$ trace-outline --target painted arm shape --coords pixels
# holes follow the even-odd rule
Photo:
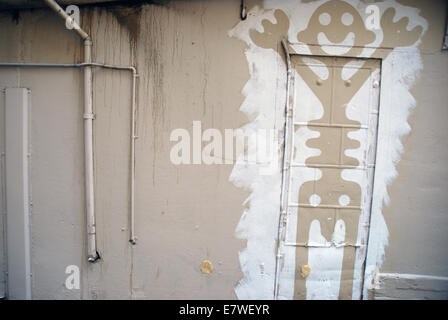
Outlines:
[[[404,47],[412,45],[418,40],[424,30],[421,26],[417,26],[408,32],[407,27],[409,19],[405,17],[394,23],[393,19],[395,15],[395,8],[388,8],[383,15],[381,19],[381,25],[383,32],[383,39],[381,43],[372,55],[374,57],[380,56],[385,60],[392,50],[390,50],[381,55],[379,52],[385,48]],[[351,88],[352,92],[351,97],[355,94],[369,77],[371,73],[363,72],[359,72],[359,69],[350,79],[352,84],[354,84]]]
[[[395,47],[403,47],[413,45],[419,38],[423,31],[422,27],[418,26],[409,31],[406,29],[410,19],[405,17],[396,22],[392,22],[395,15],[395,8],[390,8],[386,10],[381,19],[381,27],[383,31],[383,39],[381,43],[372,55],[373,57],[380,56],[384,59],[389,55],[391,51],[387,51],[381,55],[380,51],[386,48],[391,49]],[[273,13],[277,23],[273,24],[268,19],[263,19],[262,24],[264,29],[262,33],[255,30],[250,30],[250,37],[257,46],[267,49],[274,49],[284,60],[284,56],[280,52],[280,39],[287,38],[289,26],[290,25],[288,16],[281,10],[278,9]],[[348,96],[353,96],[360,88],[369,77],[370,73],[358,71],[349,79],[353,85],[348,89],[352,92]],[[304,68],[301,69],[302,77],[309,87],[314,91],[315,86],[313,82],[316,76],[307,64],[300,57],[300,60],[303,64]],[[323,85],[328,80],[321,80]],[[342,79],[341,72],[337,78]],[[313,58],[319,60],[318,56]]]

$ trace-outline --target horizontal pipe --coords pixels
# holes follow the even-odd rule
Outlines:
[[[376,166],[373,164],[368,164],[364,166],[344,165],[333,164],[329,164],[309,163],[311,164],[303,163],[293,162],[289,165],[292,167],[300,167],[315,168],[319,169],[323,168],[336,169],[346,169],[365,170],[370,168],[374,168]]]
[[[137,138],[135,124],[136,100],[136,80],[139,76],[135,67],[131,66],[120,66],[108,64],[92,62],[65,64],[43,63],[10,62],[1,62],[0,67],[12,67],[49,68],[73,68],[94,67],[98,67],[107,69],[128,71],[132,72],[133,79],[132,80],[132,93],[131,136],[131,187],[130,185],[131,193],[131,198],[130,227],[130,241],[132,244],[136,244],[135,227],[135,141]]]
[[[320,204],[315,206],[311,204],[307,203],[290,203],[289,202],[288,207],[296,207],[307,208],[314,209],[312,208],[321,209],[339,209],[343,210],[344,209],[357,210],[361,210],[364,209],[360,206],[348,206],[336,205],[332,205]]]
[[[126,70],[131,71],[136,75],[137,71],[135,67],[131,66],[120,66],[98,63],[93,62],[89,63],[85,63],[65,64],[41,63],[30,63],[20,62],[8,63],[2,62],[4,63],[0,63],[0,66],[5,67],[47,67],[64,68],[68,68],[93,67],[98,67],[110,69],[122,70]]]
[[[357,248],[362,247],[362,245],[355,243],[337,243],[333,241],[329,243],[331,244],[315,244],[303,243],[285,242],[284,245],[287,246],[299,247],[314,248],[324,248],[337,247],[335,248],[344,247],[353,247]]]
[[[323,123],[303,122],[294,122],[294,125],[297,126],[319,127],[339,128],[344,128],[363,129],[368,129],[370,128],[366,125],[361,125],[341,124]]]

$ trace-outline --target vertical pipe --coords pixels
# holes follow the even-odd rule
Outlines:
[[[132,244],[136,244],[135,229],[135,141],[137,138],[135,130],[135,121],[136,99],[136,79],[138,75],[133,70],[132,93],[132,99],[131,132],[131,210],[130,225],[131,223],[130,230],[130,241]]]
[[[31,63],[6,63],[0,62],[0,67],[50,67],[73,68],[84,68],[84,71],[91,74],[84,73],[85,78],[84,80],[86,93],[84,96],[85,101],[84,105],[89,107],[84,109],[84,120],[94,120],[92,97],[93,88],[92,77],[92,67],[98,67],[117,70],[124,70],[132,72],[132,87],[131,128],[131,133],[130,137],[131,143],[131,182],[130,186],[131,190],[130,230],[130,242],[136,245],[137,238],[135,235],[135,141],[138,137],[136,134],[136,81],[139,76],[136,69],[131,66],[120,66],[110,65],[92,62],[86,62],[74,64]],[[86,167],[92,168],[88,172],[86,168],[86,201],[88,244],[88,260],[94,262],[100,258],[96,249],[96,237],[94,213],[94,185],[90,185],[90,181],[94,184],[93,173],[93,146],[88,148],[85,142],[86,150],[86,155],[90,153],[92,156],[86,156]],[[86,60],[91,60],[91,40],[85,39],[85,52]],[[92,133],[92,138],[88,140],[93,142],[93,134],[92,130],[86,130],[85,139]],[[90,121],[90,128],[92,128],[92,121]],[[91,180],[87,178],[88,175],[92,177]],[[91,166],[87,165],[91,162]]]
[[[95,224],[94,177],[93,146],[93,121],[94,117],[93,110],[92,72],[92,67],[87,65],[84,69],[84,136],[85,158],[85,198],[86,206],[87,228],[87,235],[88,239],[87,244],[87,253],[89,262],[93,262],[100,258],[99,257],[96,247],[96,228]],[[84,41],[84,63],[92,63],[91,54],[92,42],[90,38],[86,38]]]
[[[279,291],[280,262],[283,256],[283,244],[284,232],[288,208],[288,203],[289,199],[288,195],[289,191],[288,188],[289,184],[291,153],[289,143],[290,132],[292,131],[291,125],[292,121],[292,110],[289,103],[291,68],[290,55],[285,40],[281,40],[281,44],[285,54],[287,71],[286,86],[285,118],[284,144],[283,157],[282,182],[280,205],[280,210],[278,226],[278,235],[274,285],[274,300],[277,300]]]
[[[137,139],[135,132],[136,89],[136,79],[138,76],[134,67],[117,67],[92,63],[91,50],[92,52],[92,42],[88,34],[53,0],[45,0],[48,6],[52,8],[57,14],[67,21],[71,22],[75,30],[81,37],[84,41],[84,78],[84,135],[85,157],[85,196],[87,224],[87,253],[89,262],[94,262],[100,258],[96,246],[95,206],[94,192],[93,129],[93,121],[94,117],[93,110],[92,68],[93,65],[109,68],[113,68],[125,70],[131,70],[133,73],[132,90],[131,141],[131,192],[130,243],[136,244],[135,229],[135,205],[134,201],[135,197],[135,139]]]
[[[87,253],[89,262],[94,262],[100,258],[96,248],[96,238],[94,198],[94,173],[93,150],[93,121],[94,117],[93,110],[92,72],[92,66],[87,64],[84,68],[84,112],[83,116],[84,120],[84,136],[85,158],[85,198],[86,206],[87,228]],[[45,0],[48,6],[54,10],[58,15],[66,21],[70,21],[74,26],[75,31],[79,34],[84,41],[84,63],[91,64],[92,60],[91,56],[92,46],[92,42],[90,36],[60,7],[56,1],[52,0]]]

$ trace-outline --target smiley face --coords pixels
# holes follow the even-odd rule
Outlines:
[[[312,54],[319,55],[327,55],[325,54],[356,56],[362,52],[362,47],[375,41],[375,33],[366,28],[363,20],[358,12],[355,8],[343,1],[337,0],[332,0],[317,8],[311,17],[307,27],[304,31],[298,33],[298,41],[309,44]]]

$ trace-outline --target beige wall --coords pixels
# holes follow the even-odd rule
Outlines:
[[[239,128],[246,119],[237,111],[242,101],[241,89],[248,77],[242,45],[225,34],[239,19],[238,4],[215,2],[176,3],[169,6],[145,6],[139,15],[118,23],[116,15],[104,9],[86,8],[81,11],[94,41],[94,61],[137,66],[140,76],[138,84],[138,136],[136,154],[136,228],[138,243],[134,248],[129,244],[130,98],[130,73],[95,69],[94,97],[96,118],[95,124],[96,212],[99,251],[103,259],[99,263],[86,265],[84,254],[85,238],[84,221],[82,119],[82,87],[79,70],[2,68],[0,75],[1,87],[24,86],[32,89],[32,185],[33,189],[32,250],[33,296],[39,298],[234,298],[233,288],[241,277],[238,254],[244,244],[233,236],[246,194],[227,181],[232,166],[173,166],[169,159],[170,144],[169,135],[175,127],[191,130],[192,120],[201,120],[204,128]],[[80,40],[66,28],[57,16],[48,10],[22,11],[17,25],[8,12],[1,15],[1,61],[72,63],[80,60]],[[81,265],[82,291],[68,291],[64,286],[66,265]],[[134,19],[141,19],[140,34],[133,34],[135,43],[130,42],[129,24]],[[203,259],[211,260],[215,271],[210,275],[201,274],[199,267]]]
[[[94,61],[136,66],[139,72],[136,159],[136,247],[129,244],[130,128],[130,74],[123,72],[94,69],[96,215],[99,251],[102,259],[94,264],[87,264],[85,254],[85,225],[83,175],[82,76],[81,70],[0,68],[0,88],[14,86],[31,88],[32,94],[32,163],[31,178],[33,203],[31,223],[33,297],[37,299],[95,298],[206,299],[236,298],[234,288],[243,276],[237,254],[246,246],[244,241],[236,238],[235,230],[244,208],[243,202],[250,193],[228,181],[232,165],[174,165],[169,161],[171,131],[179,127],[191,131],[192,120],[201,120],[203,128],[238,128],[249,121],[239,109],[243,101],[242,89],[250,77],[245,53],[245,43],[226,35],[239,21],[239,1],[174,1],[164,5],[144,5],[133,9],[82,7],[82,23],[94,39]],[[424,70],[411,91],[418,103],[409,120],[413,131],[402,140],[405,152],[397,168],[399,176],[389,188],[391,205],[383,210],[390,236],[382,272],[407,273],[448,276],[448,266],[445,249],[448,201],[445,196],[448,154],[444,145],[448,132],[445,124],[448,75],[448,53],[440,51],[446,8],[442,1],[431,1],[422,12],[430,27],[421,46]],[[73,32],[69,31],[54,13],[44,9],[22,10],[17,21],[10,12],[0,13],[0,61],[71,63],[82,60],[80,40]],[[67,290],[64,286],[66,265],[81,266],[81,290]],[[205,258],[213,263],[214,271],[209,275],[202,274],[198,266]],[[3,271],[0,275],[0,296],[5,277]],[[4,99],[0,98],[1,113]]]
[[[418,80],[411,91],[418,104],[408,120],[412,129],[411,133],[403,138],[404,153],[397,167],[399,176],[392,184],[390,188],[391,205],[383,211],[390,230],[390,243],[386,250],[386,257],[382,272],[392,272],[444,276],[448,276],[448,258],[446,250],[442,244],[448,241],[446,229],[448,222],[446,191],[448,187],[446,178],[448,174],[446,166],[448,159],[448,151],[443,147],[448,133],[448,129],[445,123],[448,119],[447,108],[448,94],[445,89],[448,85],[448,51],[441,51],[445,27],[445,22],[447,9],[445,1],[431,1],[426,5],[421,7],[421,14],[430,22],[428,31],[424,36],[420,45],[423,61],[423,69]],[[416,5],[418,1],[401,1],[405,4]]]

